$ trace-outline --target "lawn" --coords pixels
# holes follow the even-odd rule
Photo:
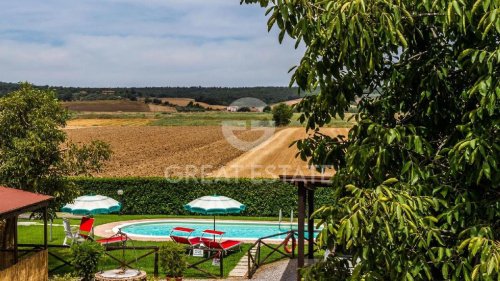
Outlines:
[[[149,121],[148,125],[159,126],[220,126],[227,121],[245,121],[249,127],[251,121],[263,122],[272,120],[272,113],[240,112],[210,111],[205,112],[166,113],[115,113],[111,114],[107,113],[75,113],[73,119],[132,119],[143,118]],[[354,125],[354,121],[350,121],[338,119],[334,119],[324,127],[342,128],[351,127]],[[290,127],[302,127],[303,125],[298,121],[300,114],[295,112],[289,125]],[[350,116],[350,113],[346,113],[346,118]]]
[[[142,219],[177,218],[204,218],[211,219],[214,217],[200,216],[176,216],[154,215],[150,216],[136,215],[95,215],[96,225],[120,221]],[[18,227],[18,238],[20,244],[43,244],[43,225],[40,225],[41,221],[34,221],[40,224],[27,226],[22,225]],[[229,255],[224,258],[224,275],[226,277],[248,250],[251,244],[243,244],[242,251],[237,251]],[[48,244],[57,245],[62,245],[64,238],[64,232],[62,224],[62,219],[55,219],[52,234],[52,239]],[[136,268],[144,270],[151,276],[154,271],[154,255],[150,255],[140,260],[133,264]],[[109,257],[105,256],[100,264],[99,269],[110,269],[118,267],[118,263]],[[71,254],[69,249],[61,248],[49,248],[49,251],[69,261]],[[163,243],[172,243],[170,242],[157,242],[131,241],[126,245],[131,246],[159,246]],[[132,260],[146,253],[149,250],[128,250],[125,255],[126,260]],[[199,266],[201,268],[215,275],[219,275],[219,266],[211,266],[211,261],[207,261]],[[185,273],[185,277],[194,278],[205,278],[210,277],[205,274],[190,268]],[[218,219],[258,220],[276,220],[276,218],[267,218],[222,216]],[[49,268],[54,268],[62,263],[52,256],[49,256]],[[73,271],[71,267],[65,266],[55,272],[56,275]],[[194,263],[202,259],[190,256],[187,262]],[[114,257],[121,258],[121,251],[110,252]],[[70,221],[72,225],[78,225],[79,221],[77,218]],[[276,254],[271,257],[274,260],[279,259],[281,255]],[[23,222],[29,221],[26,219],[19,219]],[[160,268],[160,276],[162,274]]]

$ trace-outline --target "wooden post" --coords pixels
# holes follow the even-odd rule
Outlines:
[[[17,227],[18,221],[18,216],[16,216],[12,218],[13,223],[14,235],[14,264],[17,264],[18,260],[18,229],[17,231],[18,225]]]
[[[314,210],[314,189],[308,189],[307,193],[308,207],[308,258],[313,260],[314,256],[314,221],[311,216],[313,214]]]
[[[219,255],[220,257],[220,261],[219,259],[220,265],[220,277],[223,278],[224,276],[224,269],[223,265],[224,253],[221,251]]]
[[[304,265],[304,236],[305,228],[304,230],[305,216],[306,193],[306,189],[304,183],[305,182],[298,182],[298,259],[297,263],[300,270]],[[301,277],[299,273],[297,276],[297,280],[301,280]]]
[[[48,212],[47,207],[44,207],[43,211],[44,229],[44,249],[46,250],[48,248],[47,237],[47,224]]]
[[[154,277],[158,277],[159,276],[158,263],[159,258],[158,249],[155,251],[154,260]]]

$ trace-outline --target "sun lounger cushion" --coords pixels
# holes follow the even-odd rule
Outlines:
[[[214,230],[204,230],[203,232],[207,234],[217,235],[221,235],[225,234],[225,232]]]
[[[191,228],[181,227],[176,227],[172,229],[172,231],[176,231],[185,232],[191,233],[195,231],[195,230]]]
[[[170,236],[172,240],[178,243],[183,244],[194,246],[201,244],[201,242],[202,242],[200,237],[195,237],[189,238],[181,236],[176,236],[172,235]]]
[[[212,249],[216,249],[225,250],[223,251],[229,250],[241,244],[241,241],[231,240],[226,240],[221,242],[217,242],[211,239],[207,238],[203,238],[202,240],[204,245],[209,248]]]
[[[127,236],[125,235],[117,235],[119,236],[114,236],[107,238],[99,239],[95,241],[103,245],[115,243],[124,242],[128,240]]]

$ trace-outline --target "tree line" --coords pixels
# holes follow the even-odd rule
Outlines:
[[[281,87],[239,87],[235,88],[223,87],[127,87],[105,88],[81,87],[56,87],[44,85],[46,86],[33,86],[41,90],[50,88],[56,92],[58,98],[63,101],[94,100],[102,100],[125,99],[136,100],[140,98],[189,98],[194,99],[199,102],[204,102],[209,104],[228,105],[239,98],[250,97],[257,98],[269,104],[300,98],[297,88]],[[21,84],[0,82],[0,97],[14,91],[19,90]]]

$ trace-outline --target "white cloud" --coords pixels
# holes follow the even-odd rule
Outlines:
[[[297,63],[303,50],[294,50],[291,41],[279,46],[275,31],[268,35],[264,10],[256,6],[239,6],[239,1],[223,0],[202,0],[136,1],[132,0],[92,1],[34,1],[7,1],[0,6],[0,80],[13,82],[25,80],[38,84],[85,86],[232,86],[287,85],[289,81],[288,69]]]

